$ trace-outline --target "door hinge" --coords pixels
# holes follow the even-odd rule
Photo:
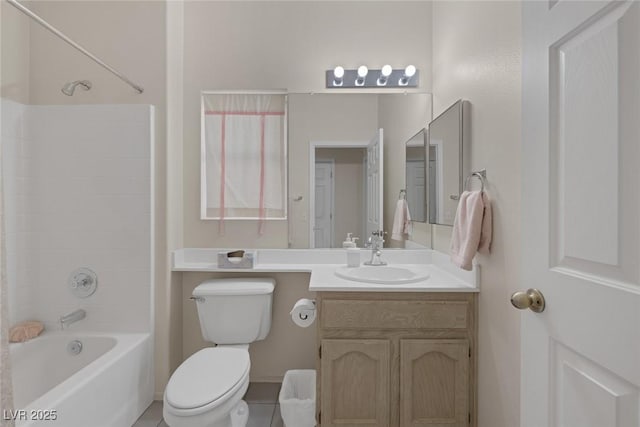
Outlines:
[[[321,425],[321,410],[318,414],[318,425]]]
[[[321,358],[322,354],[322,348],[320,345],[318,352],[319,358]]]
[[[471,347],[469,347],[468,352],[468,357],[471,358]]]
[[[469,411],[468,418],[469,424],[471,424],[471,414]]]

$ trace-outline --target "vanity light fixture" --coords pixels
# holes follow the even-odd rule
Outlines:
[[[404,75],[400,78],[398,84],[401,86],[407,86],[409,82],[410,79],[415,75],[416,71],[416,67],[413,65],[409,65],[405,68],[404,73]]]
[[[380,69],[369,69],[366,65],[362,65],[355,69],[346,69],[341,66],[338,66],[325,72],[325,83],[327,89],[349,89],[370,88],[383,89],[390,88],[403,89],[419,87],[419,72],[414,65],[409,65],[404,68],[396,69],[387,64]]]
[[[340,66],[338,66],[334,68],[333,73],[333,86],[338,86],[338,87],[343,85],[343,79],[345,72],[344,68]]]

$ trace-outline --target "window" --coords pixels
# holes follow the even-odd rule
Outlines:
[[[261,231],[265,220],[286,219],[287,212],[286,181],[286,115],[287,97],[283,92],[257,93],[224,93],[202,92],[201,188],[201,219],[220,219],[222,224],[225,219],[247,219],[260,220]]]

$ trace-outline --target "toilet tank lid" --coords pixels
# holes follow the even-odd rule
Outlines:
[[[226,278],[224,279],[212,279],[203,282],[194,289],[193,296],[231,295],[255,295],[270,294],[274,292],[275,280],[270,278]]]

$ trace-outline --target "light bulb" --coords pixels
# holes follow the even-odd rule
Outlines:
[[[336,86],[342,86],[343,82],[344,71],[344,67],[338,66],[334,68],[334,76],[333,85]]]
[[[405,69],[405,73],[404,71],[405,76],[410,78],[411,77],[416,74],[416,67],[413,65],[408,65]]]
[[[415,75],[416,71],[416,67],[412,65],[408,65],[405,69],[404,71],[404,75],[399,79],[398,84],[401,86],[407,86],[411,77]]]
[[[357,73],[357,77],[355,81],[355,85],[358,86],[364,86],[365,80],[366,77],[368,73],[368,68],[363,65],[358,68]]]
[[[377,85],[380,86],[385,86],[387,83],[388,78],[391,74],[392,72],[392,68],[391,66],[387,64],[382,67],[380,75],[377,81]]]

